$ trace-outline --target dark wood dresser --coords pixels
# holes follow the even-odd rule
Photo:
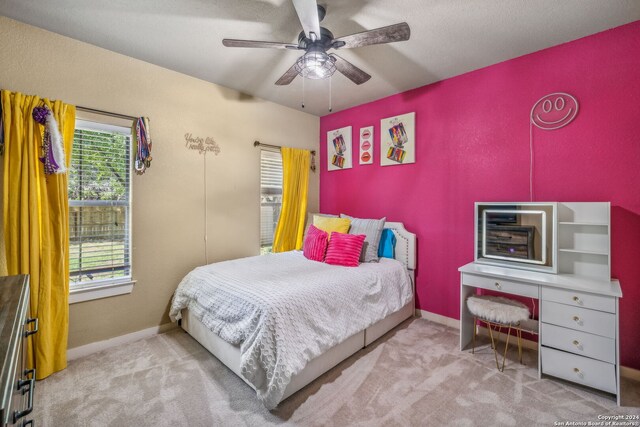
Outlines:
[[[487,235],[486,252],[489,255],[525,259],[535,259],[534,248],[534,240],[535,226],[529,226],[491,225],[486,228]]]
[[[0,277],[0,358],[1,362],[0,381],[0,426],[32,426],[34,421],[28,418],[33,409],[33,400],[35,388],[35,369],[27,370],[25,362],[26,342],[27,337],[37,332],[38,324],[37,319],[28,318],[29,306],[29,276],[25,275]]]

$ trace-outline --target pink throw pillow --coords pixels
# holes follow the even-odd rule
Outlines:
[[[331,235],[326,253],[325,261],[327,264],[354,267],[358,267],[361,252],[364,242],[366,236],[364,234],[356,235],[332,232]]]
[[[328,233],[310,224],[303,246],[303,253],[305,257],[311,260],[322,262],[324,261],[328,243]]]

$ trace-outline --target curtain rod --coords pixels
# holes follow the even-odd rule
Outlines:
[[[76,109],[79,110],[86,112],[104,115],[119,118],[130,120],[136,120],[139,118],[130,116],[117,113],[114,113],[102,110],[86,107],[80,106],[76,106]]]
[[[262,143],[256,140],[253,145],[256,147],[260,146],[264,147],[280,149],[283,148],[280,146]],[[316,155],[316,151],[314,150],[310,150],[311,154],[315,156]]]

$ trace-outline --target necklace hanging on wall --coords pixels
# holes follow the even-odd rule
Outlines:
[[[149,131],[149,117],[140,117],[134,121],[133,128],[134,144],[136,148],[136,154],[134,164],[134,169],[137,174],[140,175],[144,174],[146,170],[151,167],[151,162],[153,159],[151,155],[152,146],[152,142]]]
[[[194,136],[190,131],[184,134],[185,143],[185,147],[189,150],[195,151],[203,155],[203,212],[204,254],[205,265],[208,264],[208,232],[207,209],[208,201],[207,178],[207,153],[211,153],[217,156],[221,153],[221,149],[217,142],[211,137],[204,137]]]

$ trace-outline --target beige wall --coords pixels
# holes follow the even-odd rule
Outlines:
[[[14,21],[0,17],[0,88],[61,100],[73,104],[134,116],[144,115],[150,117],[153,143],[153,164],[144,176],[133,176],[133,275],[137,281],[132,294],[70,305],[69,348],[113,337],[169,322],[167,311],[172,293],[183,276],[194,267],[204,263],[204,205],[203,156],[184,147],[184,135],[188,132],[196,136],[214,138],[222,149],[219,156],[207,155],[207,190],[208,256],[210,262],[259,254],[259,150],[252,145],[254,140],[280,145],[318,149],[319,118],[128,57]],[[318,172],[311,174],[309,209],[318,210]]]

